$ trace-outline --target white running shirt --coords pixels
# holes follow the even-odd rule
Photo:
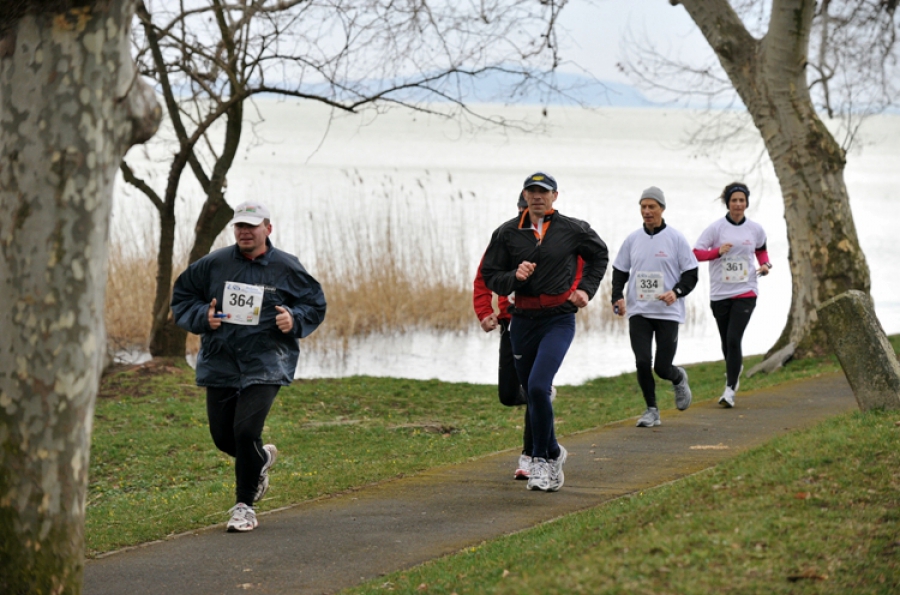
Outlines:
[[[758,295],[758,279],[756,271],[755,252],[766,245],[767,238],[762,226],[744,217],[741,224],[734,224],[724,217],[714,222],[702,232],[694,247],[700,250],[710,250],[721,246],[726,243],[734,245],[727,254],[709,261],[710,293],[710,301],[716,301],[730,298],[750,292]]]
[[[685,320],[685,307],[683,298],[679,298],[670,306],[654,297],[674,288],[684,271],[698,268],[698,262],[688,242],[681,233],[667,225],[663,230],[651,236],[642,228],[630,234],[625,240],[612,266],[620,271],[629,273],[626,291],[626,308],[628,317],[639,315],[649,318],[674,321],[683,324]]]

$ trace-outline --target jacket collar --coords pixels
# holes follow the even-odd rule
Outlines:
[[[653,236],[658,234],[666,228],[666,223],[664,218],[660,226],[652,230],[648,229],[645,224],[642,224],[642,228],[647,235]]]

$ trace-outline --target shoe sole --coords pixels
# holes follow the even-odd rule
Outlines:
[[[265,445],[267,446],[271,446],[271,450],[263,448],[270,455],[268,461],[264,465],[260,473],[260,482],[263,486],[259,494],[254,497],[254,503],[259,502],[266,494],[269,488],[269,483],[268,472],[277,460],[277,448],[273,445]]]
[[[654,420],[656,421],[650,423],[646,423],[638,422],[635,427],[654,427],[662,425],[660,420]]]
[[[725,408],[733,408],[734,404],[727,402],[724,398],[720,398],[718,402],[718,404]]]
[[[251,531],[257,527],[258,523],[254,525],[247,528],[243,528],[233,525],[229,525],[227,528],[227,532],[232,533],[243,532],[247,532]]]
[[[525,480],[529,479],[530,473],[524,470],[518,470],[515,472],[514,479],[517,480]]]

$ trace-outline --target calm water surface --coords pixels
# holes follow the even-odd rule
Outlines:
[[[275,245],[296,253],[314,275],[321,251],[347,251],[347,260],[360,246],[347,230],[370,229],[377,238],[389,226],[398,244],[410,238],[409,250],[438,250],[445,266],[441,272],[468,288],[492,230],[515,213],[515,201],[523,179],[536,169],[551,172],[560,183],[559,212],[589,221],[610,247],[611,263],[623,239],[641,224],[638,201],[642,189],[655,184],[667,193],[666,221],[693,242],[710,222],[726,213],[716,197],[726,183],[738,178],[749,182],[752,193],[748,217],[761,223],[767,232],[774,272],[761,280],[759,303],[744,338],[745,354],[764,353],[781,334],[790,302],[786,231],[778,186],[770,163],[749,174],[762,149],[755,137],[733,139],[718,157],[700,157],[684,142],[699,116],[688,110],[551,108],[545,119],[538,108],[492,106],[484,109],[545,126],[541,133],[527,134],[517,130],[477,129],[431,116],[392,112],[378,116],[336,116],[321,107],[263,102],[257,140],[246,144],[229,179],[228,198],[232,205],[250,197],[264,200],[273,212]],[[298,377],[328,377],[360,374],[481,383],[495,383],[498,336],[481,332],[473,312],[471,332],[440,334],[421,332],[388,337],[374,336],[351,342],[348,350],[340,355],[307,350],[301,356]],[[900,333],[900,269],[897,265],[893,195],[900,184],[900,116],[880,116],[863,127],[864,148],[849,154],[846,175],[857,229],[872,272],[872,291],[880,321],[888,333]],[[556,384],[570,384],[634,369],[624,320],[618,330],[579,332],[556,379]],[[687,300],[696,311],[695,321],[682,327],[676,364],[721,359],[714,321],[709,312],[707,266],[702,263],[699,287]],[[119,233],[142,237],[147,220],[156,220],[146,200],[128,192],[120,182],[114,215]],[[198,190],[186,183],[178,214],[184,222],[195,220],[201,202]],[[156,151],[151,146],[145,153],[151,161]],[[589,308],[608,307],[593,301]]]

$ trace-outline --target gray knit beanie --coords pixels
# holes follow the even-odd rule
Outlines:
[[[659,188],[655,186],[651,186],[643,191],[641,195],[641,200],[648,198],[655,199],[664,209],[666,206],[665,197],[663,191]]]

